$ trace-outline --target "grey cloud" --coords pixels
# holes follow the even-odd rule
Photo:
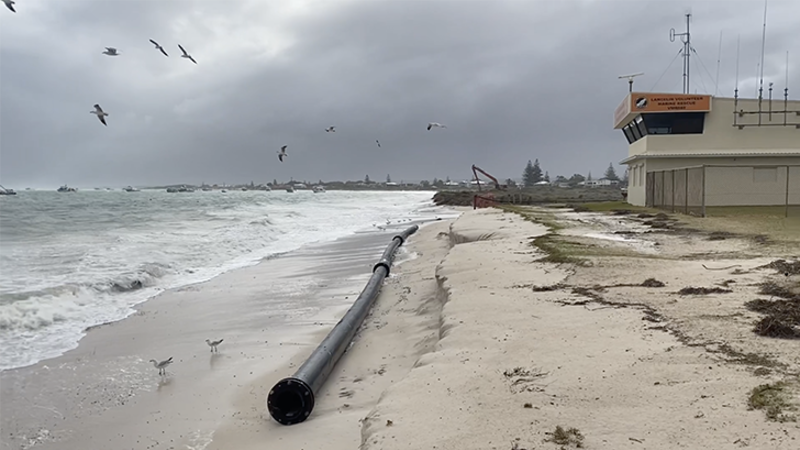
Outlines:
[[[741,38],[739,83],[743,95],[753,96],[760,52],[763,3],[756,1],[691,1],[677,7],[671,2],[607,1],[431,1],[227,2],[165,1],[164,2],[50,1],[28,12],[20,1],[17,15],[2,17],[0,59],[0,179],[9,186],[74,184],[83,186],[288,179],[383,179],[388,172],[395,179],[468,178],[473,162],[501,178],[518,177],[526,160],[538,158],[551,175],[602,171],[626,156],[627,144],[620,132],[611,129],[611,114],[628,89],[620,74],[645,71],[635,82],[636,90],[681,91],[681,59],[664,72],[681,45],[668,39],[669,28],[683,32],[683,15],[691,6],[693,42],[700,57],[692,59],[692,90],[714,94],[719,33],[724,32],[718,94],[731,97],[735,82],[736,34]],[[770,1],[764,74],[782,94],[786,49],[794,56],[789,93],[800,90],[800,44],[795,37],[800,3]],[[88,113],[96,102],[110,113],[107,129]],[[106,45],[118,47],[123,56],[112,58],[99,54]],[[177,43],[183,44],[199,64],[180,59]],[[289,159],[281,165],[275,151],[288,144]],[[446,123],[448,129],[426,131],[428,120]],[[171,53],[166,59],[148,41],[152,37]],[[329,125],[337,125],[337,133],[324,133]]]

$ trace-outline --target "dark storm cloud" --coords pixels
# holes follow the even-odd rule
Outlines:
[[[668,41],[669,28],[684,31],[684,15],[691,7],[693,42],[699,56],[692,59],[692,91],[732,97],[736,74],[736,38],[741,38],[739,82],[742,96],[754,96],[761,45],[763,2],[759,1],[560,1],[260,1],[18,1],[16,14],[2,10],[0,36],[0,174],[3,184],[19,188],[29,185],[109,185],[289,180],[384,178],[388,172],[394,179],[467,178],[474,163],[501,178],[518,177],[526,160],[537,158],[549,174],[599,173],[627,155],[627,144],[620,132],[611,129],[612,113],[628,90],[621,74],[646,72],[635,80],[635,90],[681,92],[680,43]],[[772,1],[769,9],[764,76],[783,94],[786,50],[794,59],[789,88],[796,93],[800,86],[800,44],[795,36],[800,3]],[[107,128],[88,112],[99,102],[109,114]],[[178,42],[198,60],[198,66],[179,57]],[[112,58],[101,54],[104,46],[118,46],[122,56]],[[723,34],[719,82],[715,85],[720,30]],[[281,165],[275,152],[288,144],[288,159]],[[148,41],[152,37],[171,55],[164,58]],[[444,122],[449,128],[425,130],[428,121]],[[336,133],[323,132],[329,125],[337,125]]]

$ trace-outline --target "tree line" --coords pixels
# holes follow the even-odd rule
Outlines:
[[[524,169],[522,175],[522,187],[531,187],[541,182],[552,183],[548,171],[543,172],[537,158],[535,161],[528,160],[527,164]],[[568,178],[560,175],[555,178],[554,183],[565,183],[572,186],[578,185],[579,183],[592,180],[591,171],[586,177],[577,173]],[[610,163],[604,174],[604,178],[614,181],[622,182],[627,185],[627,172],[626,170],[625,178],[621,180],[617,175],[612,163]],[[517,184],[511,179],[507,179],[506,184],[510,186],[514,186]]]

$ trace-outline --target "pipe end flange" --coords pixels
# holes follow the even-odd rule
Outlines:
[[[311,413],[314,407],[315,402],[314,393],[308,384],[302,380],[294,377],[289,377],[281,380],[272,388],[267,397],[267,409],[274,420],[283,425],[292,425],[305,421]]]

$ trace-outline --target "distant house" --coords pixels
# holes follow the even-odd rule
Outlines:
[[[617,180],[612,180],[605,178],[594,180],[588,180],[584,182],[585,186],[589,187],[608,186],[616,185],[620,182]]]

